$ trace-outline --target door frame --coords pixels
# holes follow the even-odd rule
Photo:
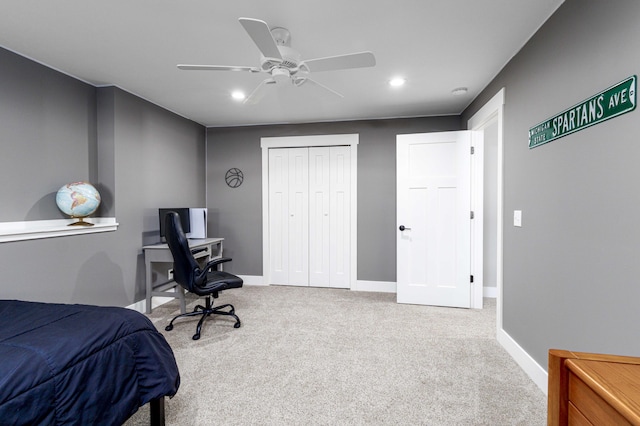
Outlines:
[[[328,146],[349,146],[351,153],[350,172],[351,176],[350,201],[351,205],[350,226],[350,283],[349,288],[354,291],[357,287],[357,148],[359,141],[359,134],[340,134],[334,135],[289,136],[281,137],[261,137],[262,163],[262,218],[263,240],[263,285],[269,285],[269,271],[270,240],[269,231],[269,149],[278,148],[323,147]]]
[[[502,88],[482,107],[467,121],[467,130],[475,130],[482,131],[497,119],[497,169],[497,180],[498,184],[497,193],[497,233],[496,274],[497,282],[496,325],[499,337],[502,327],[502,316],[503,310],[502,305],[503,283],[503,199],[503,120],[505,97],[505,89]],[[482,306],[482,291],[474,293],[475,302],[480,296],[480,306]]]

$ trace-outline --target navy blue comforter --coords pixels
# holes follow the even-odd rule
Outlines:
[[[120,425],[141,406],[152,400],[166,395],[173,396],[177,391],[180,379],[173,352],[164,338],[143,314],[124,308],[53,304],[0,300],[0,425],[51,425],[74,424],[83,425]]]

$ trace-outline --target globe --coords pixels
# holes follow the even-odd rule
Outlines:
[[[91,226],[94,224],[84,222],[83,218],[87,217],[95,212],[100,204],[101,198],[99,193],[96,188],[89,183],[85,182],[75,182],[64,185],[60,188],[56,195],[56,203],[59,209],[64,213],[74,218],[80,218],[78,222],[71,223],[70,225]]]

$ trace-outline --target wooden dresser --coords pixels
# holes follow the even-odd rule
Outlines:
[[[575,352],[560,350],[549,350],[548,400],[548,425],[595,425],[640,425],[640,358]]]

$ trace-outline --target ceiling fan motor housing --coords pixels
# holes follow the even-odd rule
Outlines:
[[[285,68],[289,70],[291,74],[295,74],[298,71],[301,60],[301,55],[295,50],[287,46],[278,45],[277,47],[282,57],[282,61],[276,60],[273,58],[267,58],[262,56],[261,66],[263,70],[268,71],[273,69],[277,67],[281,68]]]

